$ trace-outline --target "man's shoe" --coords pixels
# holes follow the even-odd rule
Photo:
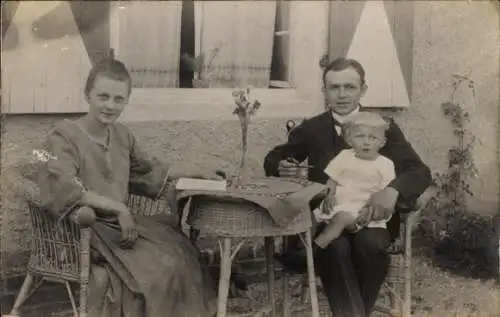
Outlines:
[[[307,272],[307,256],[305,251],[306,250],[303,249],[299,250],[290,251],[282,254],[276,254],[275,259],[279,261],[283,266],[285,270],[288,270],[294,273],[302,274]]]

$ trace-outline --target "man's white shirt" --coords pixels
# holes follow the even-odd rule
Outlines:
[[[350,113],[346,115],[341,115],[336,113],[332,110],[331,112],[333,117],[338,123],[342,125],[343,124],[353,115],[359,112],[359,107],[358,107]],[[337,125],[334,126],[334,127],[339,136],[340,134],[341,136],[341,127]]]

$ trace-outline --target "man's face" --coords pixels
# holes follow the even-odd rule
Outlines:
[[[327,107],[339,115],[347,115],[356,109],[359,105],[359,101],[363,96],[367,88],[366,84],[361,84],[361,80],[359,75],[354,68],[349,67],[349,68],[339,71],[329,71],[326,75],[323,90]]]
[[[87,101],[89,105],[89,114],[97,121],[103,124],[109,124],[116,121],[123,111],[129,100],[129,90],[128,83],[124,81],[115,80],[102,75],[98,75],[90,92],[87,97]]]

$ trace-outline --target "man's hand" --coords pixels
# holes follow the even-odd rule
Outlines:
[[[292,158],[288,158],[290,159],[283,160],[279,162],[278,169],[278,173],[280,177],[296,177],[298,174],[299,169],[298,165],[301,163],[296,160]]]
[[[382,220],[387,219],[394,213],[395,207],[399,193],[398,194],[397,190],[391,187],[387,187],[382,190],[378,192],[373,194],[365,205],[360,211],[358,216],[356,219],[355,224],[363,227],[367,225],[370,221],[378,221]]]
[[[124,249],[132,248],[136,241],[138,236],[136,229],[135,222],[132,215],[128,209],[123,209],[118,213],[117,217],[121,230],[122,238],[120,242],[120,247]]]
[[[397,200],[399,194],[397,190],[391,187],[387,187],[382,190],[372,195],[367,203],[367,204],[371,210],[371,216],[369,220],[378,221],[388,219],[394,212]]]

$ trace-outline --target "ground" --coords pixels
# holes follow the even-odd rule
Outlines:
[[[414,317],[496,317],[500,316],[500,287],[492,280],[480,280],[455,276],[434,266],[431,262],[416,250],[413,266],[413,284],[412,309]],[[259,282],[250,285],[249,290],[241,297],[231,301],[231,311],[235,313],[243,313],[251,309],[258,308],[266,301],[267,287],[265,283]],[[67,309],[59,312],[49,313],[51,307],[45,307],[43,311],[48,311],[42,316],[61,317],[69,317],[73,316],[71,311]],[[321,317],[329,317],[327,304],[324,296],[320,294]],[[294,312],[293,317],[310,317],[309,311]],[[41,310],[31,313],[24,317],[40,317]],[[292,295],[297,302],[298,288],[292,288]],[[291,283],[297,283],[296,277],[291,279]],[[277,289],[277,297],[281,296]],[[276,285],[281,285],[279,280]]]

